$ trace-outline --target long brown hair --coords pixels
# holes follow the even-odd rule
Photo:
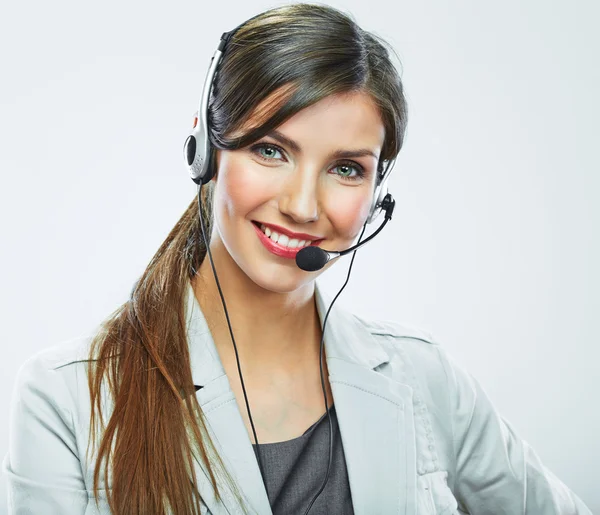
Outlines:
[[[227,472],[208,434],[202,410],[194,393],[186,330],[184,301],[186,289],[205,257],[206,248],[200,231],[198,205],[194,198],[153,257],[135,287],[129,299],[102,322],[90,349],[88,379],[92,406],[88,452],[94,447],[98,425],[101,433],[94,471],[94,496],[99,497],[99,479],[102,472],[107,490],[109,468],[112,475],[112,489],[106,491],[112,513],[158,515],[171,512],[181,515],[200,514],[200,500],[193,464],[195,457],[208,469],[217,500],[221,498],[218,478],[222,478],[236,491],[234,481]],[[292,4],[269,10],[245,23],[230,40],[215,78],[208,114],[211,142],[214,148],[233,150],[251,144],[301,110],[332,94],[360,91],[368,93],[379,109],[385,130],[381,161],[395,158],[402,146],[407,121],[407,109],[400,77],[384,41],[359,27],[349,15],[331,7],[318,4]],[[202,188],[203,219],[207,225],[207,236],[212,232],[212,194],[214,186],[212,182]],[[112,412],[106,424],[102,414],[102,385],[106,382],[113,406]],[[268,107],[259,112],[261,120],[240,133],[240,128],[257,117],[258,104]],[[210,166],[215,166],[214,151]]]

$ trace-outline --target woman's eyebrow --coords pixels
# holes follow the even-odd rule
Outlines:
[[[370,156],[376,159],[379,159],[375,152],[369,149],[357,149],[355,150],[338,150],[332,153],[331,157],[336,159],[343,158],[349,158],[366,156]],[[276,140],[292,149],[294,152],[301,153],[302,150],[299,144],[275,129],[265,135]]]

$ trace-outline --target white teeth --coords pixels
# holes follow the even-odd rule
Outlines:
[[[290,248],[301,248],[309,245],[312,242],[309,240],[299,240],[295,238],[290,239],[287,235],[280,234],[273,231],[269,228],[262,224],[261,223],[260,227],[263,232],[273,241]]]
[[[272,232],[269,228],[261,224],[261,230],[268,236],[270,236]]]

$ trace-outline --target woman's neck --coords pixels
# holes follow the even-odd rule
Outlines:
[[[313,369],[319,358],[321,327],[314,296],[314,281],[290,293],[279,293],[264,290],[244,276],[246,281],[229,273],[222,273],[218,278],[225,300],[240,360],[244,367],[244,374],[263,374],[266,366],[273,370],[301,371],[306,368]],[[204,315],[223,363],[236,358],[220,296],[208,258],[206,257],[192,283],[196,297]]]

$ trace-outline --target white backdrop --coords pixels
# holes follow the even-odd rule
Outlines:
[[[600,235],[598,129],[600,114],[599,32],[600,4],[592,0],[567,2],[532,0],[437,2],[344,0],[330,3],[352,13],[361,26],[386,38],[399,51],[409,106],[408,134],[389,185],[397,201],[394,219],[373,242],[358,252],[350,284],[338,301],[362,315],[401,321],[431,331],[453,356],[479,379],[501,413],[533,447],[546,465],[594,510],[600,511],[598,461],[600,454],[599,349]],[[0,456],[7,454],[9,401],[17,368],[33,352],[90,330],[124,300],[133,284],[196,192],[183,164],[182,146],[196,108],[206,68],[221,35],[257,12],[278,4],[261,1],[82,2],[7,2],[0,14],[1,89],[0,104],[0,216],[3,240],[1,305],[3,334],[0,367]],[[350,258],[345,258],[320,281],[333,295],[341,285]],[[0,514],[6,509],[5,477],[0,482]]]

